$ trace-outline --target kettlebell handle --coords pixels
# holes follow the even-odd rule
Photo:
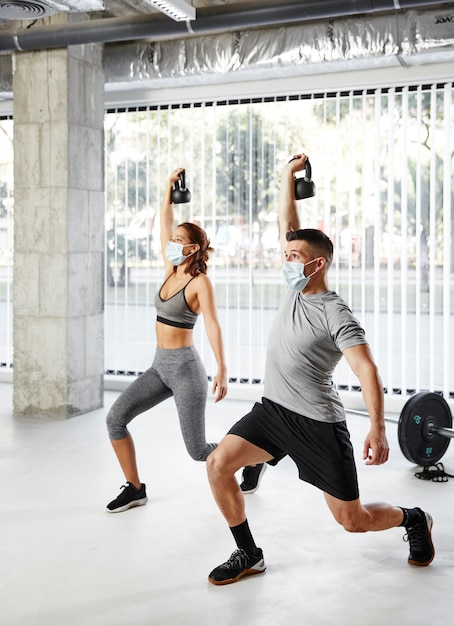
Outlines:
[[[309,159],[307,157],[305,164],[305,169],[304,167],[305,172],[304,179],[305,181],[309,181],[312,179],[312,175],[311,166]],[[293,157],[289,162],[290,164],[293,160],[297,160],[297,157]]]
[[[179,175],[180,179],[179,185],[181,189],[182,190],[186,190],[185,175],[185,170],[181,171]]]

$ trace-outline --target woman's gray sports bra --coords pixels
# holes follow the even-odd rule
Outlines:
[[[155,296],[155,304],[157,312],[157,321],[167,325],[185,329],[192,329],[196,323],[198,315],[193,312],[188,305],[185,296],[185,290],[188,284],[195,278],[193,276],[182,289],[166,300],[163,300],[160,295],[162,288],[170,277],[169,276]]]

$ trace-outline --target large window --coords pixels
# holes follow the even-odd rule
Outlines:
[[[215,285],[231,380],[251,384],[263,381],[268,330],[284,289],[277,235],[277,202],[280,169],[293,153],[304,149],[310,156],[317,195],[300,203],[301,225],[322,228],[335,242],[335,260],[330,271],[330,286],[346,299],[366,329],[388,394],[405,394],[422,389],[441,391],[447,397],[454,395],[453,316],[453,168],[454,148],[452,83],[398,88],[329,93],[243,101],[201,102],[190,105],[109,111],[106,115],[106,368],[109,372],[137,374],[150,366],[155,347],[153,298],[164,274],[159,245],[159,207],[163,186],[171,169],[184,165],[193,201],[177,207],[177,221],[194,220],[206,229],[216,250],[211,260],[209,274]],[[200,319],[196,327],[196,342],[211,376],[216,366]],[[354,389],[357,383],[344,363],[338,369],[336,382],[341,388]]]

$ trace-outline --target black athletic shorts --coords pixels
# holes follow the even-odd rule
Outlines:
[[[294,461],[298,468],[300,479],[343,501],[351,501],[359,498],[359,493],[356,466],[349,432],[345,421],[334,423],[322,422],[302,416],[275,403],[266,398],[262,398],[262,403],[255,403],[250,413],[233,425],[228,433],[239,436],[273,456],[273,460],[269,461],[269,465],[275,465],[288,454]]]

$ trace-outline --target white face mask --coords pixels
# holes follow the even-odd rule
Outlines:
[[[298,291],[304,290],[311,276],[312,276],[319,270],[315,270],[312,274],[305,276],[304,272],[305,266],[318,259],[314,259],[305,264],[297,262],[284,261],[283,270],[285,281],[288,287]]]
[[[183,255],[183,248],[188,246],[195,245],[191,243],[187,244],[182,244],[170,241],[166,245],[166,255],[169,262],[175,266],[179,265],[185,261],[189,256],[193,255],[196,251],[193,252],[188,255]]]

